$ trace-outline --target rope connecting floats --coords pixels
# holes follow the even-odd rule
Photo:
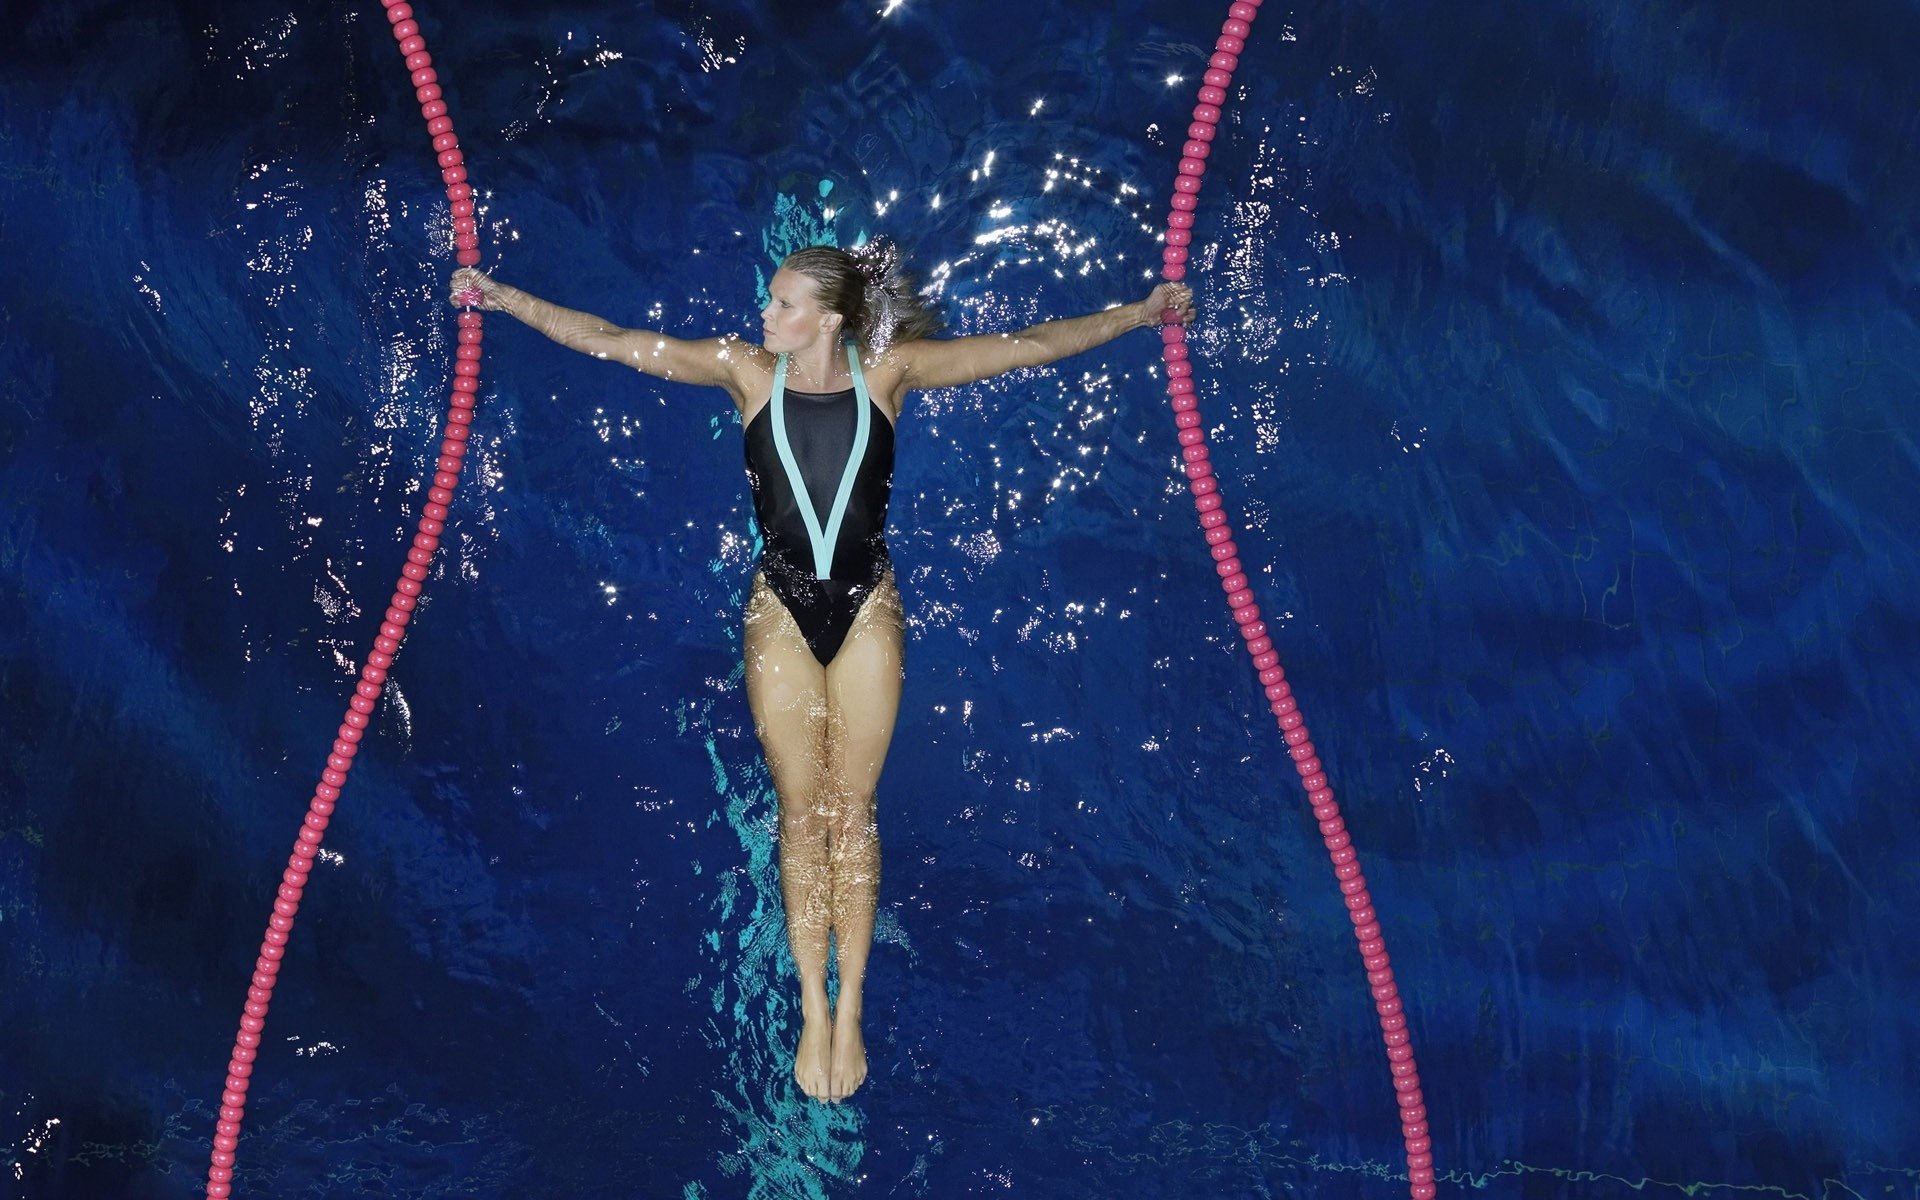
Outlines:
[[[205,1194],[208,1200],[222,1200],[231,1195],[235,1156],[253,1068],[284,952],[313,863],[394,658],[403,640],[440,539],[466,451],[479,377],[483,319],[477,310],[459,313],[452,391],[431,487],[400,575],[332,745],[281,878],[266,931],[255,962],[225,1078]],[[456,262],[467,267],[480,261],[472,189],[432,61],[410,5],[400,0],[381,0],[427,129],[452,209]]]
[[[1356,937],[1385,1043],[1404,1144],[1410,1193],[1414,1200],[1432,1200],[1436,1190],[1429,1122],[1413,1047],[1380,921],[1329,781],[1250,588],[1220,496],[1197,403],[1184,326],[1169,314],[1161,330],[1168,389],[1188,484],[1219,581],[1317,821]],[[1171,195],[1163,253],[1163,278],[1179,282],[1186,274],[1197,200],[1229,85],[1262,0],[1240,0],[1230,6],[1198,92]]]

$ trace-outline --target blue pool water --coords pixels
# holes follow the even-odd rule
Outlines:
[[[1412,1016],[1445,1196],[1913,1197],[1920,1174],[1920,926],[1917,368],[1920,14],[1911,5],[1549,0],[1475,5],[1267,4],[1241,67],[1196,227],[1200,391],[1240,544],[1365,861]],[[737,615],[753,557],[736,429],[723,399],[594,364],[496,318],[475,447],[443,555],[302,907],[248,1109],[236,1194],[252,1197],[1364,1197],[1405,1195],[1390,1088],[1344,910],[1197,540],[1146,333],[1045,370],[920,399],[903,422],[892,537],[911,620],[903,716],[879,802],[887,868],[867,1007],[873,1076],[851,1105],[807,1105],[787,1074],[797,1027],[773,868],[771,797],[741,693]],[[413,522],[450,361],[448,215],[377,7],[240,2],[10,9],[0,88],[0,1191],[30,1198],[197,1196],[224,1060],[274,880]],[[906,245],[960,332],[1008,328],[1139,297],[1215,7],[1179,3],[506,5],[423,13],[485,208],[489,266],[541,295],[678,335],[750,330],[758,272],[790,241],[886,233]]]

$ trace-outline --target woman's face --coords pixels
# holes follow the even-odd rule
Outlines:
[[[764,348],[773,353],[793,353],[805,350],[823,337],[830,338],[842,319],[822,309],[816,301],[814,282],[806,276],[783,268],[777,270],[769,284],[770,300],[761,312]]]

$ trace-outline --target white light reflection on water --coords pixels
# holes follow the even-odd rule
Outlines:
[[[319,620],[298,634],[348,672],[365,648],[367,614],[383,604],[427,490],[451,378],[454,320],[442,291],[451,256],[451,209],[443,197],[408,201],[379,176],[358,185],[359,204],[343,226],[305,220],[307,182],[297,176],[298,163],[261,157],[252,161],[233,195],[234,230],[248,243],[246,303],[235,314],[255,358],[236,383],[252,432],[270,464],[262,492],[238,485],[226,502],[214,534],[221,548],[234,557],[232,588],[244,595],[243,580],[264,569],[307,579]],[[496,501],[504,485],[502,446],[514,438],[514,413],[495,404],[483,383],[481,415],[463,463],[459,525],[447,534],[428,583],[448,575],[475,580],[486,551],[499,540]],[[377,300],[362,332],[370,349],[358,353],[310,324],[314,313],[327,311],[344,240],[363,271],[356,285]],[[292,461],[287,447],[330,448],[353,446],[353,464],[335,479],[322,479],[317,460]],[[250,662],[274,632],[242,629],[243,655]],[[386,521],[326,523],[323,513],[386,513]],[[262,509],[276,513],[277,537],[261,529]],[[389,688],[388,696],[405,728],[405,701]]]
[[[223,52],[215,43],[223,36],[217,24],[204,27],[203,34],[208,43],[207,62],[224,61],[235,68],[234,78],[244,80],[249,73],[258,72],[288,60],[291,52],[288,43],[299,24],[293,15],[283,15],[268,21],[262,30],[240,36],[237,44]]]
[[[45,1144],[52,1139],[54,1132],[63,1123],[60,1117],[47,1118],[28,1130],[15,1145],[9,1148],[9,1167],[16,1181],[24,1180],[26,1164],[17,1155],[24,1156],[37,1155]],[[30,1101],[34,1098],[30,1095],[23,1099]]]
[[[149,282],[145,274],[134,274],[132,279],[137,291],[145,298],[156,313],[164,314],[165,310],[160,292]],[[140,264],[141,272],[151,272],[152,268],[143,260]]]

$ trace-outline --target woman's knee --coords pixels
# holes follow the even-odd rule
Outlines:
[[[870,793],[860,794],[843,791],[829,810],[829,824],[836,844],[844,844],[851,841],[869,841],[877,836],[877,811],[874,796]]]

